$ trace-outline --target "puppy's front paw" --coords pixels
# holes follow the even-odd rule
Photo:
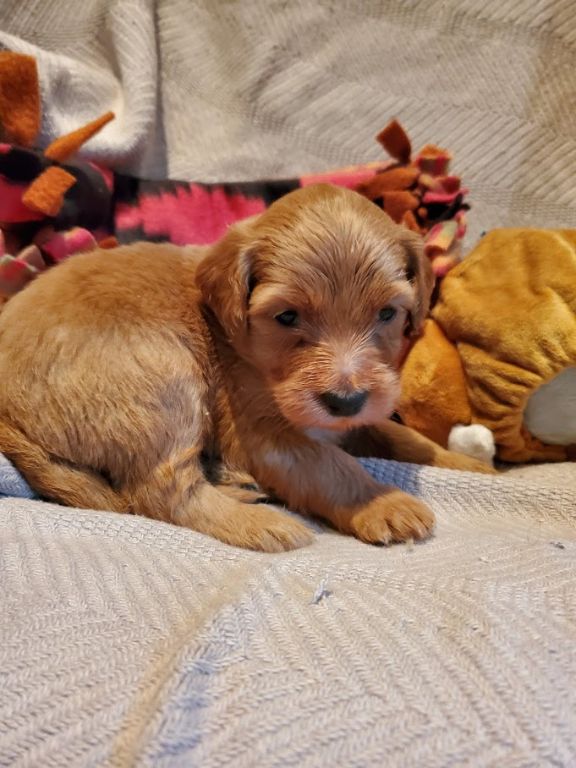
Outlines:
[[[351,531],[357,538],[368,543],[379,544],[387,544],[393,542],[400,542],[412,539],[423,539],[430,535],[434,525],[434,516],[430,509],[421,501],[399,490],[393,490],[374,499],[351,518]]]

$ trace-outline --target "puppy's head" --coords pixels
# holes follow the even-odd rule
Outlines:
[[[197,278],[204,300],[237,353],[261,371],[284,417],[298,427],[342,430],[378,422],[392,412],[400,388],[397,367],[406,333],[418,332],[428,309],[433,284],[432,273],[417,236],[396,224],[372,203],[354,192],[324,184],[298,190],[277,201],[264,214],[233,227],[221,242],[216,244],[198,267]]]

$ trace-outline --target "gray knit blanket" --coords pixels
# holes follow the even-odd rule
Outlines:
[[[318,526],[315,544],[297,552],[269,556],[231,548],[198,534],[145,519],[66,508],[38,501],[8,462],[0,465],[0,766],[197,766],[201,768],[414,768],[532,768],[576,766],[576,468],[572,465],[523,468],[495,478],[381,462],[366,462],[373,475],[426,499],[438,516],[435,538],[418,546],[371,547]],[[8,0],[0,5],[0,44],[38,56],[44,101],[43,141],[70,130],[112,107],[119,118],[85,148],[88,155],[140,176],[222,180],[291,175],[378,158],[372,135],[392,116],[398,116],[417,145],[433,141],[454,150],[454,167],[471,188],[471,244],[482,230],[505,225],[576,226],[576,54],[576,8],[572,0],[407,0],[400,2],[332,0],[227,0],[110,0],[31,2]]]

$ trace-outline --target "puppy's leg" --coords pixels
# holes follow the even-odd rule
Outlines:
[[[60,461],[27,437],[24,433],[5,421],[0,421],[0,450],[15,464],[31,486],[44,498],[71,506],[83,508],[97,508],[111,511],[126,512],[126,505],[124,499],[112,489],[102,476],[86,468],[75,466],[68,462]]]
[[[342,532],[354,535],[368,543],[384,543],[425,538],[430,532],[434,523],[434,516],[427,506],[415,498],[393,487],[379,484],[350,456],[336,446],[302,441],[289,447],[267,446],[261,453],[255,451],[254,470],[263,486],[269,488],[291,508],[326,519]]]
[[[310,543],[314,537],[312,531],[301,523],[276,509],[266,505],[245,503],[209,483],[206,479],[196,450],[173,451],[173,453],[125,491],[131,509],[136,513],[186,527],[214,537],[226,543],[245,548],[269,552],[278,552],[297,548]]]
[[[343,444],[344,449],[353,456],[379,458],[465,471],[488,474],[497,474],[496,470],[488,464],[465,455],[446,450],[440,446],[409,427],[388,420],[374,427],[359,429],[347,436]]]
[[[229,485],[223,492],[206,481],[196,451],[189,450],[173,454],[150,471],[146,471],[140,480],[133,479],[129,486],[115,490],[98,474],[88,469],[62,462],[49,455],[42,447],[34,444],[19,430],[7,423],[0,421],[0,450],[17,465],[29,483],[45,498],[76,507],[140,514],[190,528],[215,537],[231,545],[269,552],[290,550],[310,543],[314,537],[311,530],[289,516],[267,505],[248,503],[262,498],[262,492]],[[137,460],[132,469],[138,471]]]

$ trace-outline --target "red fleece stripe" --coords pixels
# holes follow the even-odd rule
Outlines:
[[[100,165],[90,162],[86,163],[90,166],[101,175],[109,191],[113,191],[114,183],[114,174],[111,170]]]
[[[358,166],[353,166],[346,168],[315,174],[309,174],[301,177],[300,182],[302,187],[318,183],[326,183],[351,189],[355,189],[360,184],[367,181],[377,173],[383,171],[390,163],[377,162]]]
[[[222,187],[208,189],[192,184],[188,187],[178,187],[174,193],[163,193],[159,195],[140,196],[138,207],[127,205],[118,205],[116,212],[116,225],[118,231],[140,227],[146,236],[164,236],[176,245],[196,244],[201,245],[214,242],[222,236],[230,224],[264,211],[266,207],[265,202],[260,198],[247,198],[240,194],[229,195]]]
[[[27,185],[13,184],[7,181],[4,177],[0,176],[0,222],[13,224],[30,221],[36,221],[44,218],[44,214],[32,211],[23,203],[22,198],[24,192],[27,188]]]

